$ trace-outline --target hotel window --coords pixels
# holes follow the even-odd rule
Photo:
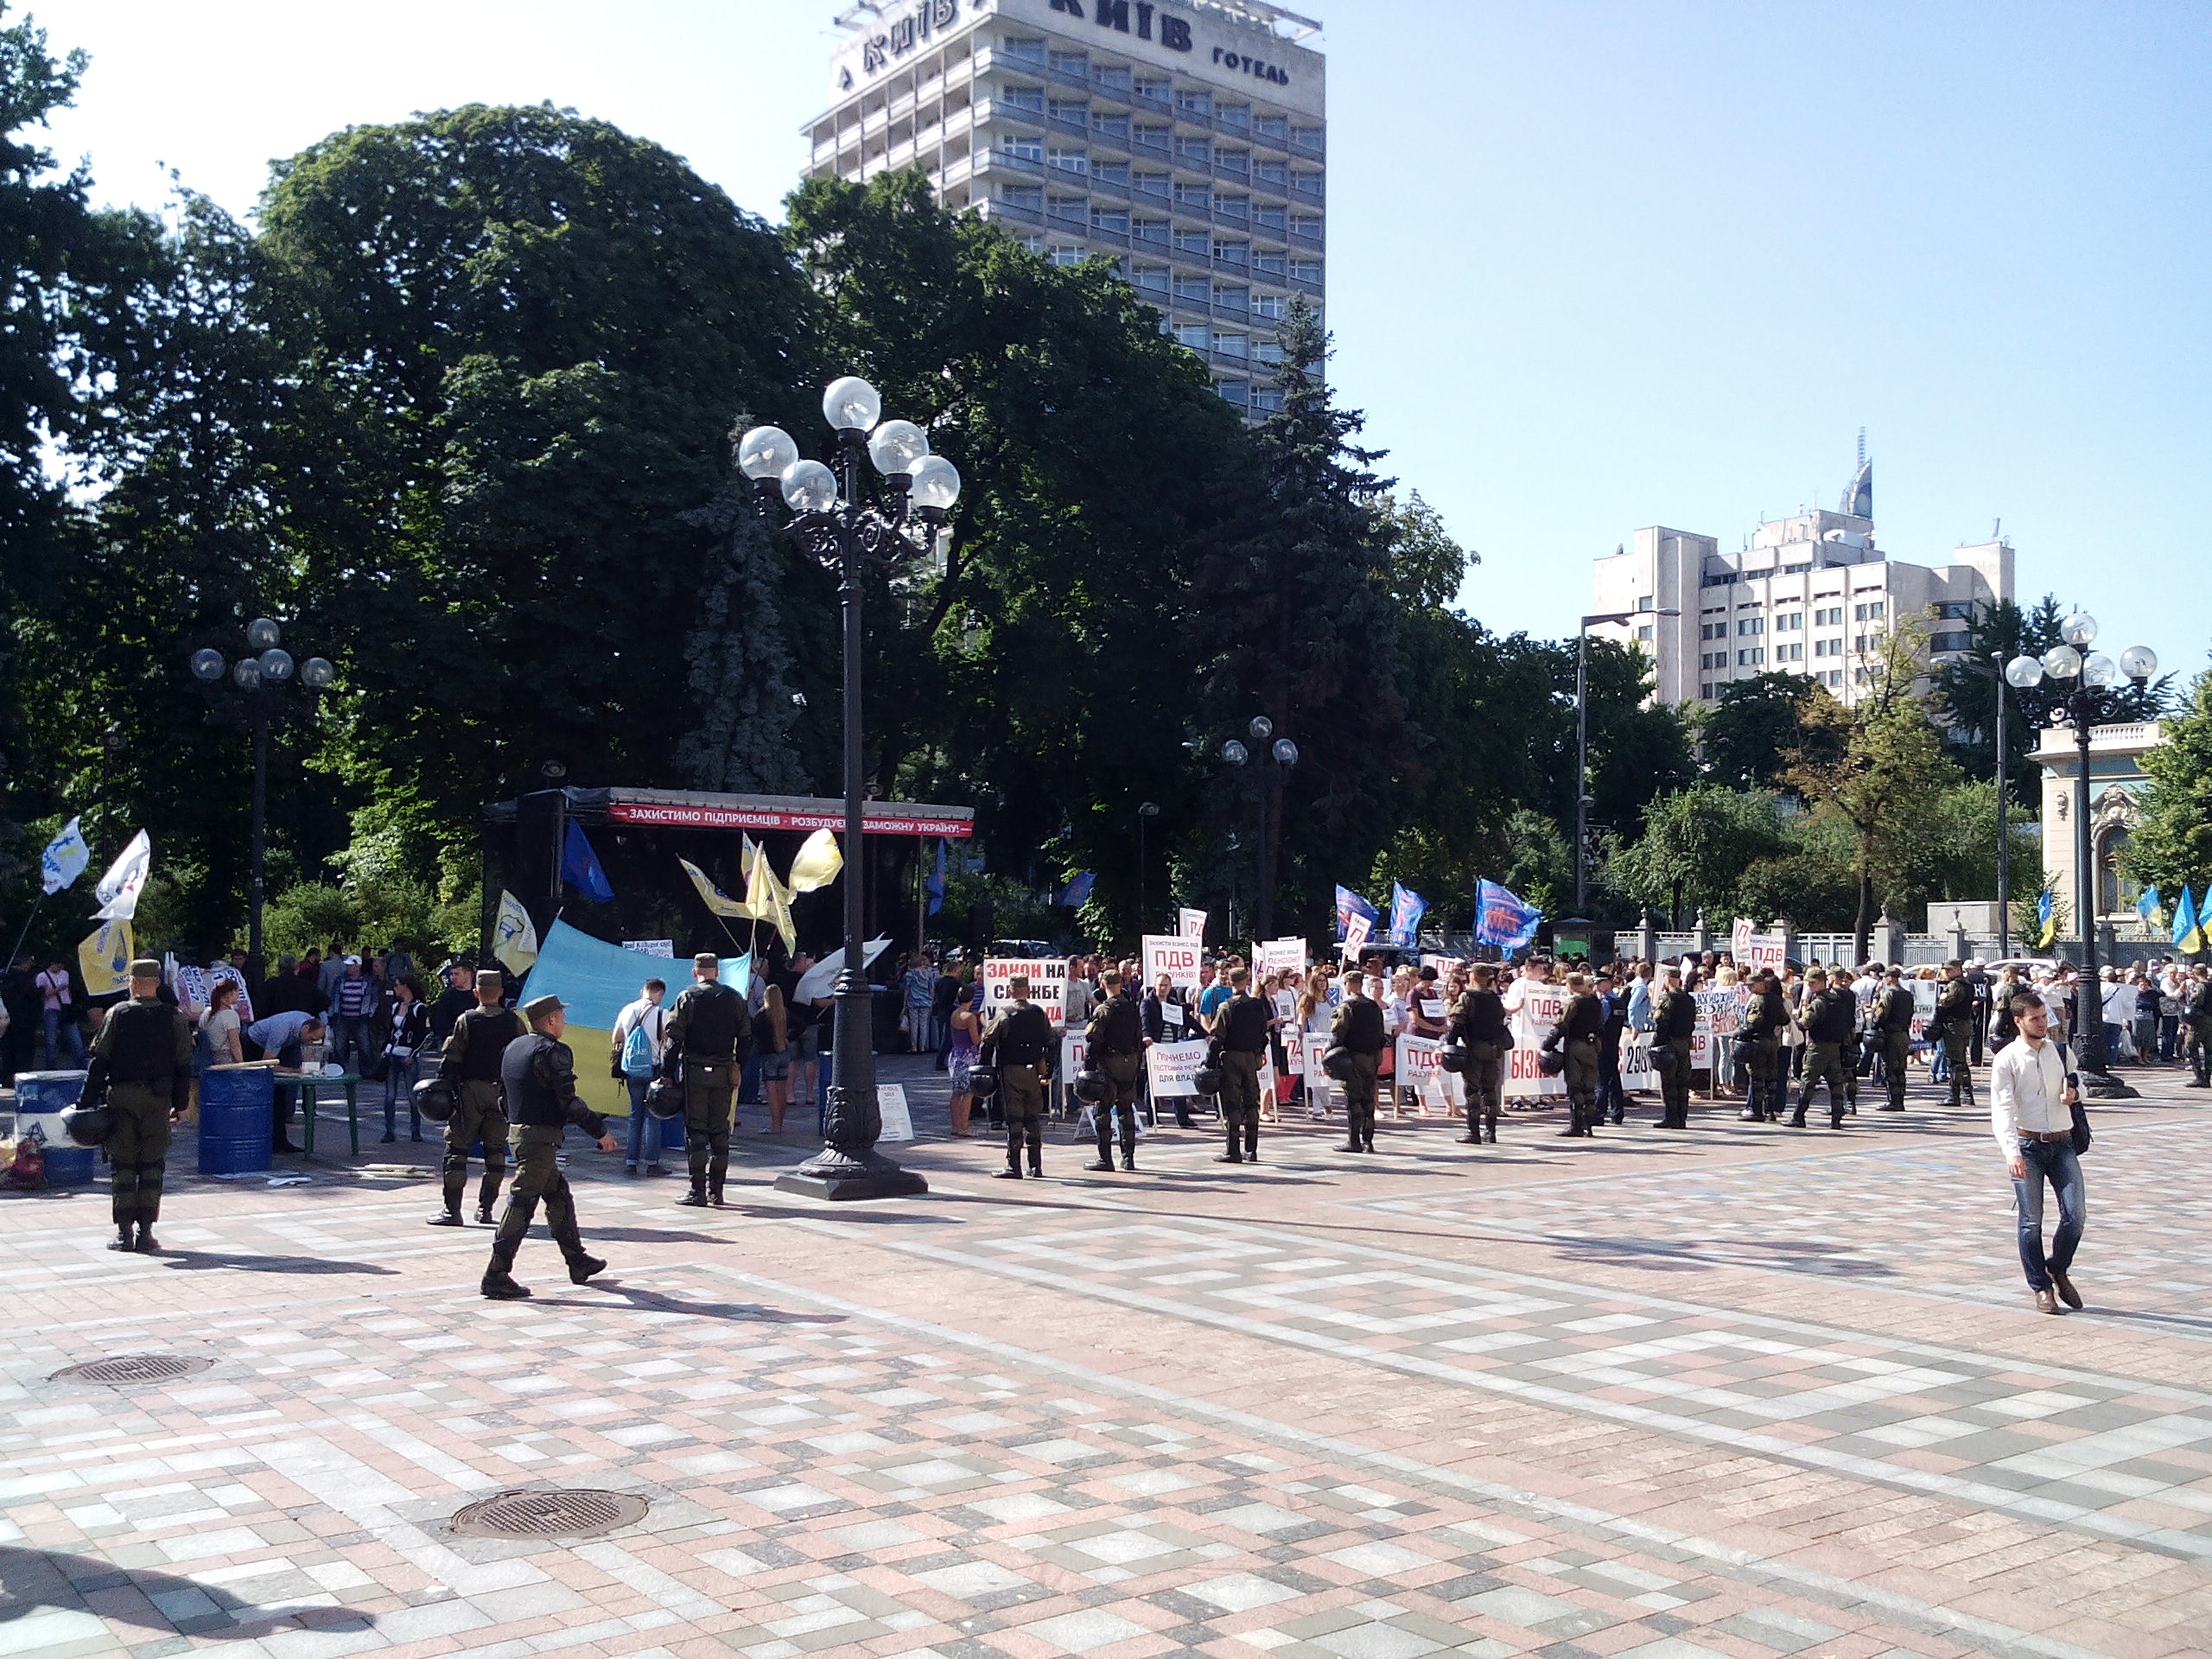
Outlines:
[[[1284,395],[1281,388],[1274,386],[1255,386],[1252,391],[1249,407],[1253,411],[1262,413],[1280,413],[1284,406]]]
[[[1009,207],[1033,212],[1041,211],[1043,205],[1043,192],[1039,187],[1000,186],[995,193],[996,199]]]
[[[1216,118],[1224,124],[1239,128],[1249,127],[1251,118],[1251,106],[1245,103],[1224,103],[1217,105],[1215,111]]]
[[[1044,90],[1041,86],[1007,86],[1000,95],[1001,101],[1014,108],[1041,113],[1045,106]]]
[[[1031,254],[1043,255],[1046,250],[1044,239],[1041,236],[1027,235],[1020,238],[1021,246]]]
[[[1759,635],[1764,632],[1764,618],[1753,617],[1739,620],[1736,626],[1737,633],[1740,636]]]
[[[1319,215],[1300,214],[1291,216],[1288,227],[1293,234],[1319,239],[1323,233],[1323,220]]]
[[[1217,213],[1235,219],[1247,219],[1249,215],[1249,200],[1247,196],[1239,195],[1216,195],[1214,205]]]
[[[1060,219],[1078,221],[1088,221],[1088,198],[1081,196],[1054,195],[1048,200],[1047,215]]]
[[[1283,162],[1261,159],[1253,163],[1252,178],[1256,184],[1271,185],[1278,188],[1287,188],[1288,179],[1287,164]]]
[[[1322,148],[1324,141],[1324,129],[1317,126],[1296,126],[1290,130],[1289,137],[1292,143],[1306,149],[1318,151]]]
[[[1322,198],[1324,188],[1323,175],[1316,172],[1300,172],[1293,176],[1290,186],[1293,192],[1303,197],[1318,201]]]
[[[1253,357],[1259,364],[1279,365],[1283,361],[1283,349],[1279,340],[1271,338],[1257,340],[1253,348]]]
[[[1286,314],[1287,308],[1285,296],[1280,294],[1263,293],[1255,296],[1252,305],[1253,313],[1255,316],[1271,319],[1281,319]]]
[[[1213,257],[1217,262],[1233,265],[1243,265],[1249,262],[1249,243],[1239,240],[1217,240],[1213,246]]]
[[[1091,228],[1095,232],[1126,236],[1129,233],[1130,216],[1126,209],[1095,207],[1090,212]]]
[[[1801,630],[1803,625],[1803,613],[1800,612],[1777,613],[1775,622],[1776,632],[1790,632]]]
[[[1174,140],[1174,151],[1177,161],[1183,164],[1200,168],[1210,167],[1211,161],[1211,140],[1203,137],[1179,137]]]
[[[1166,173],[1140,171],[1133,173],[1131,179],[1132,188],[1136,191],[1165,199],[1172,194],[1172,176]]]
[[[1174,296],[1179,303],[1205,306],[1209,302],[1211,290],[1211,282],[1206,276],[1179,274],[1174,281]]]
[[[1168,151],[1171,148],[1172,130],[1165,126],[1138,125],[1134,130],[1133,138],[1136,145],[1163,152]]]
[[[1249,388],[1248,383],[1241,381],[1224,381],[1217,384],[1216,391],[1223,398],[1241,410],[1249,406]]]
[[[1213,102],[1211,93],[1183,87],[1176,92],[1174,102],[1177,112],[1202,118],[1211,117]]]
[[[1085,251],[1077,245],[1057,245],[1052,247],[1048,257],[1051,264],[1057,266],[1071,267],[1081,265],[1086,256]]]
[[[1088,78],[1090,62],[1087,52],[1077,51],[1053,50],[1050,54],[1050,66],[1052,71],[1058,73]]]
[[[1090,108],[1087,101],[1053,99],[1048,101],[1047,114],[1051,119],[1080,126],[1088,126]]]
[[[1088,151],[1084,149],[1054,147],[1047,152],[1047,162],[1050,166],[1062,170],[1084,175],[1089,169]]]
[[[1130,119],[1126,113],[1111,114],[1094,111],[1090,122],[1092,131],[1104,140],[1125,145],[1130,141]]]
[[[1178,182],[1174,187],[1174,201],[1177,207],[1187,211],[1204,213],[1211,207],[1212,197],[1211,188],[1206,185]]]
[[[1281,232],[1287,228],[1287,220],[1285,210],[1281,204],[1263,202],[1252,211],[1254,222],[1258,227]]]
[[[1175,327],[1175,339],[1179,344],[1202,352],[1208,347],[1209,329],[1203,324],[1180,323]]]
[[[1785,661],[1803,661],[1804,651],[1802,641],[1787,644],[1778,644],[1775,648],[1775,658],[1777,662]]]
[[[1126,162],[1094,162],[1091,175],[1102,184],[1127,189],[1129,181],[1129,168]]]
[[[1141,293],[1166,295],[1170,289],[1170,272],[1165,267],[1138,267],[1134,273],[1133,283]]]
[[[1169,224],[1167,220],[1154,219],[1133,219],[1131,233],[1134,239],[1145,241],[1164,245],[1169,241]]]
[[[1249,336],[1242,334],[1217,334],[1213,337],[1213,350],[1224,355],[1241,359],[1249,356]]]
[[[1211,232],[1203,229],[1179,229],[1174,232],[1174,246],[1177,252],[1200,259],[1211,257]]]
[[[1250,152],[1241,149],[1221,149],[1216,153],[1215,162],[1217,167],[1236,175],[1249,176],[1249,171]]]
[[[1127,97],[1130,90],[1132,72],[1128,65],[1095,65],[1091,72],[1094,83],[1107,92]]]
[[[1242,312],[1249,309],[1249,290],[1243,288],[1227,285],[1218,285],[1214,288],[1211,297],[1212,302],[1217,308]]]
[[[1286,141],[1288,135],[1287,117],[1281,115],[1262,115],[1256,116],[1253,123],[1253,131],[1258,137],[1281,142]]]
[[[1294,279],[1319,285],[1323,281],[1323,262],[1318,259],[1307,259],[1292,258],[1289,263],[1289,274]]]
[[[1166,79],[1140,76],[1134,82],[1133,97],[1155,105],[1165,105],[1170,101],[1170,84]]]
[[[1649,642],[1654,639],[1655,627],[1651,625],[1644,625],[1638,627],[1637,634],[1637,640]]]
[[[1001,47],[1007,54],[1034,60],[1041,64],[1046,59],[1046,43],[1041,37],[1024,37],[1008,36],[1002,39]]]

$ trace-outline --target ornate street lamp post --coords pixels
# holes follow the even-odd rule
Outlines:
[[[862,603],[866,575],[918,557],[931,557],[961,490],[960,474],[948,461],[932,454],[922,429],[905,420],[880,421],[880,396],[866,380],[845,376],[827,388],[822,407],[838,445],[832,465],[802,458],[791,436],[775,426],[752,429],[739,442],[738,461],[766,515],[780,502],[792,513],[785,533],[840,578],[843,654],[844,955],[835,992],[834,1076],[828,1095],[825,1147],[813,1158],[777,1180],[779,1188],[839,1201],[926,1192],[926,1181],[876,1151],[882,1128],[873,1064],[873,1012],[866,971],[863,904]],[[862,456],[881,474],[879,501],[871,504],[862,489]]]
[[[2086,649],[2096,638],[2099,626],[2091,615],[2078,611],[2063,620],[2061,643],[2037,658],[2022,655],[2005,665],[2005,679],[2016,689],[2029,689],[2047,679],[2073,689],[2061,691],[2057,706],[2074,729],[2078,759],[2075,782],[2075,910],[2083,940],[2084,970],[2077,1011],[2075,1039],[2078,1071],[2085,1095],[2106,1098],[2134,1098],[2138,1091],[2110,1077],[2103,1030],[2103,998],[2095,922],[2099,894],[2090,822],[2090,749],[2094,727],[2122,713],[2123,684],[2140,687],[2157,672],[2158,658],[2149,648],[2136,645],[2113,657]]]
[[[1223,761],[1239,769],[1255,762],[1254,747],[1262,753],[1254,770],[1259,779],[1258,879],[1254,909],[1255,945],[1270,935],[1273,926],[1274,872],[1271,863],[1268,823],[1270,797],[1279,798],[1287,786],[1290,770],[1299,763],[1300,749],[1288,737],[1275,738],[1274,721],[1263,715],[1253,717],[1248,727],[1254,747],[1234,737],[1224,742],[1219,752]]]
[[[271,725],[292,713],[310,711],[317,696],[333,684],[335,671],[328,660],[315,656],[300,664],[280,645],[282,628],[273,619],[259,618],[249,623],[245,634],[250,653],[228,662],[219,650],[204,646],[188,658],[191,673],[210,694],[219,715],[251,729],[254,766],[251,813],[248,981],[257,988],[265,978],[263,942],[268,756]],[[303,698],[296,707],[288,699],[287,689],[294,681],[296,668]]]

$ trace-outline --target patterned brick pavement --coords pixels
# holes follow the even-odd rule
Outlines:
[[[674,1208],[680,1184],[623,1180],[580,1145],[570,1155],[587,1235],[616,1266],[591,1288],[570,1288],[539,1238],[519,1265],[537,1300],[492,1306],[473,1294],[488,1236],[423,1229],[424,1183],[322,1168],[308,1187],[181,1181],[156,1260],[105,1253],[99,1197],[0,1202],[16,1337],[0,1363],[10,1436],[0,1469],[0,1654],[215,1653],[300,1659],[347,1653],[1120,1656],[1719,1655],[2185,1654],[2212,1652],[2212,1391],[2187,1293],[2212,1257],[2202,1205],[2158,1192],[2204,1132],[2178,1098],[2145,1102],[2100,1133],[2083,1281],[2103,1313],[2039,1321],[2005,1295],[2005,1215],[1989,1216],[1986,1137],[1894,1122],[1812,1144],[1751,1131],[1690,1148],[1614,1135],[1585,1158],[1523,1119],[1478,1166],[1440,1121],[1389,1127],[1376,1160],[1332,1157],[1322,1130],[1273,1133],[1257,1170],[1223,1171],[1203,1135],[1149,1139],[1140,1177],[1079,1177],[1064,1140],[1048,1147],[1049,1182],[989,1182],[990,1148],[930,1141],[906,1152],[933,1181],[927,1199],[830,1211],[767,1189],[802,1147],[745,1142],[742,1203],[720,1213]],[[454,1512],[494,1492],[575,1485],[647,1498],[642,1522],[586,1542],[488,1541],[453,1532]],[[1762,1227],[1829,1232],[1864,1205],[1903,1218],[1890,1274],[1811,1272],[1759,1248]],[[123,1390],[45,1380],[66,1364],[137,1351],[211,1361],[177,1382]],[[1639,1277],[1675,1249],[1695,1271]]]

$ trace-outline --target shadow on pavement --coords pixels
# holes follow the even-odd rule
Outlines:
[[[396,1276],[398,1270],[378,1264],[328,1258],[297,1256],[275,1256],[164,1249],[155,1259],[172,1269],[195,1271],[232,1269],[251,1272],[310,1274],[353,1274]]]
[[[535,1299],[538,1303],[607,1309],[608,1299],[615,1299],[640,1311],[678,1313],[694,1317],[766,1324],[799,1325],[830,1325],[847,1322],[845,1315],[806,1313],[755,1304],[696,1302],[645,1288],[626,1286],[617,1278],[588,1287],[563,1290],[555,1296],[540,1295]]]
[[[248,1640],[288,1624],[321,1632],[358,1632],[373,1628],[376,1618],[344,1607],[296,1607],[239,1622],[239,1615],[253,1615],[256,1605],[217,1586],[143,1568],[124,1569],[99,1557],[0,1545],[0,1582],[6,1585],[6,1598],[0,1600],[0,1630],[48,1610],[92,1611],[92,1599],[106,1592],[134,1590],[151,1601],[156,1618],[165,1619],[182,1636],[222,1635]],[[140,1609],[127,1609],[128,1622],[143,1629],[147,1620]],[[18,1651],[7,1637],[0,1636],[0,1648]],[[73,1642],[64,1651],[81,1650]]]

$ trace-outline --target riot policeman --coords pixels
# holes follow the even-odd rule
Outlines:
[[[1240,965],[1229,973],[1231,995],[1215,1017],[1214,1039],[1222,1080],[1220,1096],[1226,1135],[1226,1150],[1217,1161],[1256,1163],[1261,1096],[1260,1073],[1268,1048],[1271,1014],[1268,1002],[1249,995],[1249,971]]]
[[[461,1206],[467,1181],[469,1149],[480,1135],[485,1161],[475,1219],[489,1225],[505,1170],[509,1123],[500,1096],[501,1060],[507,1046],[524,1033],[521,1017],[501,1003],[505,981],[499,969],[479,969],[474,982],[478,1005],[457,1018],[442,1049],[439,1076],[455,1087],[456,1106],[446,1126],[446,1150],[443,1161],[443,1209],[429,1218],[429,1225],[462,1226]]]
[[[682,1082],[690,1189],[679,1205],[721,1208],[734,1117],[733,1093],[751,1052],[751,1018],[747,999],[719,981],[719,959],[710,951],[694,956],[694,982],[679,995],[665,1028],[666,1046],[661,1075]]]
[[[1975,996],[1974,986],[1965,978],[1961,963],[1955,959],[1946,964],[1946,983],[1939,996],[1936,1017],[1940,1023],[1950,1088],[1948,1105],[1974,1105],[1973,1078],[1969,1056],[1974,1028]],[[2094,986],[2085,989],[2085,998],[2095,995]],[[2088,1017],[2101,1017],[2093,1008]]]
[[[1462,1144],[1495,1143],[1501,1109],[1503,1060],[1513,1044],[1502,999],[1495,988],[1496,964],[1481,962],[1472,966],[1472,986],[1460,995],[1453,1012],[1452,1039],[1464,1047],[1468,1060],[1465,1078],[1467,1093],[1468,1134],[1460,1139]]]
[[[1663,970],[1663,989],[1655,1009],[1652,1041],[1655,1066],[1659,1074],[1662,1099],[1662,1113],[1658,1127],[1687,1128],[1697,1013],[1694,997],[1683,988],[1680,967],[1670,965]]]
[[[1824,971],[1815,968],[1807,977],[1807,995],[1799,1018],[1808,1039],[1808,1052],[1799,1100],[1789,1126],[1803,1128],[1815,1088],[1825,1080],[1827,1086],[1831,1127],[1840,1128],[1848,1095],[1842,1048],[1854,1034],[1858,1012],[1856,998],[1846,986],[1831,986]]]
[[[1915,1014],[1915,998],[1904,986],[1900,969],[1892,966],[1885,971],[1884,988],[1875,1007],[1875,1031],[1880,1041],[1887,1096],[1881,1111],[1905,1111],[1911,1024]]]
[[[1382,1007],[1365,994],[1365,976],[1357,970],[1344,976],[1344,996],[1332,1023],[1332,1048],[1344,1051],[1344,1072],[1339,1079],[1345,1092],[1348,1141],[1338,1151],[1373,1153],[1376,1090],[1380,1052],[1388,1036]]]
[[[998,1179],[1021,1179],[1021,1153],[1026,1146],[1029,1175],[1041,1179],[1041,1139],[1046,1094],[1056,1045],[1048,1014],[1030,1000],[1030,985],[1027,975],[1016,975],[1008,981],[1007,990],[1015,1005],[996,1019],[980,1047],[979,1062],[996,1069],[1007,1135],[1007,1167],[995,1174]]]
[[[151,1254],[159,1249],[150,1229],[159,1217],[171,1129],[190,1104],[195,1041],[192,1026],[175,1007],[160,1000],[163,973],[158,960],[139,958],[130,964],[130,998],[109,1012],[92,1042],[80,1101],[87,1106],[105,1103],[112,1113],[114,1127],[104,1145],[111,1164],[111,1216],[118,1236],[107,1243],[110,1249]]]
[[[553,995],[533,998],[523,1009],[530,1022],[531,1033],[508,1045],[502,1056],[500,1087],[512,1124],[510,1135],[517,1170],[480,1289],[493,1300],[520,1300],[531,1294],[511,1276],[513,1262],[542,1198],[550,1230],[563,1252],[573,1283],[582,1285],[607,1264],[583,1250],[572,1194],[557,1158],[569,1124],[582,1127],[597,1139],[601,1150],[613,1153],[620,1146],[602,1119],[576,1098],[573,1052],[563,1041],[566,1005]]]
[[[1741,1119],[1747,1122],[1778,1120],[1782,1101],[1777,1087],[1780,1037],[1789,1019],[1777,979],[1770,969],[1762,969],[1752,977],[1752,995],[1741,1029],[1749,1053],[1751,1094]]]
[[[1113,1134],[1118,1127],[1122,1170],[1133,1173],[1136,1131],[1135,1106],[1137,1082],[1142,1063],[1142,1020],[1139,1004],[1129,996],[1121,971],[1110,969],[1102,976],[1101,984],[1107,995],[1086,1028],[1087,1063],[1107,1077],[1110,1089],[1109,1100],[1094,1104],[1098,1159],[1087,1168],[1096,1173],[1112,1171]]]

